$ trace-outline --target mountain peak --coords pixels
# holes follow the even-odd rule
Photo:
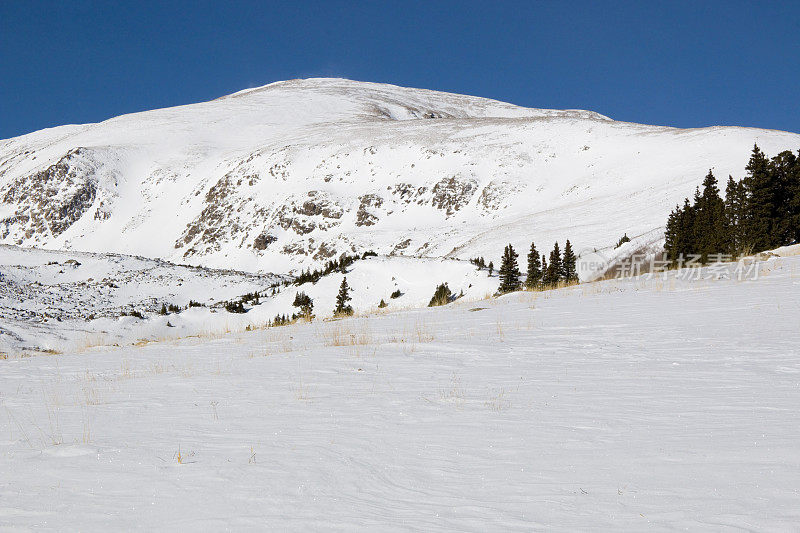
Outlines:
[[[497,253],[510,237],[547,242],[569,238],[574,246],[597,248],[614,243],[624,233],[658,237],[668,212],[712,166],[718,175],[742,176],[746,155],[755,141],[769,154],[800,146],[800,135],[745,128],[676,129],[616,122],[591,112],[532,109],[480,97],[336,78],[313,78],[277,82],[207,102],[120,116],[97,124],[56,128],[4,141],[0,146],[0,243],[97,252],[117,252],[206,266],[277,272],[318,265],[340,255],[372,250],[381,254],[466,258]]]
[[[305,99],[308,104],[321,98],[340,99],[342,107],[350,104],[366,108],[356,114],[362,118],[369,116],[399,120],[407,120],[423,118],[510,118],[575,117],[611,120],[595,112],[579,110],[549,110],[523,107],[492,99],[424,89],[402,87],[394,84],[359,81],[342,78],[307,78],[278,81],[262,86],[237,92],[223,98],[262,99],[266,101],[273,99],[291,101],[296,98]]]

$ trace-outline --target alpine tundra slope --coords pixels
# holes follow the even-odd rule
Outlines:
[[[800,134],[738,127],[683,129],[618,122],[590,111],[529,109],[482,98],[339,79],[309,79],[279,82],[197,104],[120,116],[97,124],[61,126],[0,142],[0,243],[91,252],[129,254],[187,264],[255,272],[286,272],[322,263],[341,254],[372,250],[381,255],[469,258],[480,255],[497,260],[506,241],[524,249],[533,239],[549,250],[554,242],[570,238],[577,251],[611,247],[623,233],[658,242],[668,211],[696,186],[711,167],[720,179],[743,174],[748,152],[756,141],[767,154],[800,147]]]

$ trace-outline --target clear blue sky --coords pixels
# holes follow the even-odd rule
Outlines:
[[[323,1],[309,2],[149,2],[54,2],[0,0],[0,139],[55,125],[99,121],[119,114],[200,101],[282,79],[318,76],[343,77],[485,96],[532,107],[590,109],[621,120],[686,127],[714,125],[744,125],[800,132],[800,2],[703,2],[567,2],[438,1],[366,2]]]

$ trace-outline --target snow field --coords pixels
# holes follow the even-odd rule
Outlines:
[[[800,385],[800,257],[782,257],[760,262],[758,279],[684,279],[672,272],[664,279],[612,280],[543,293],[517,293],[494,299],[226,335],[116,348],[96,348],[80,354],[5,360],[0,381],[0,526],[23,529],[207,529],[461,530],[581,530],[706,529],[791,530],[800,519],[798,442]]]

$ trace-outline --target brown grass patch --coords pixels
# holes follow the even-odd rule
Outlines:
[[[353,323],[350,321],[328,328],[322,332],[323,341],[325,346],[359,346],[368,345],[373,343],[373,338],[369,329],[365,324],[361,323],[359,329],[354,329],[351,327]]]

